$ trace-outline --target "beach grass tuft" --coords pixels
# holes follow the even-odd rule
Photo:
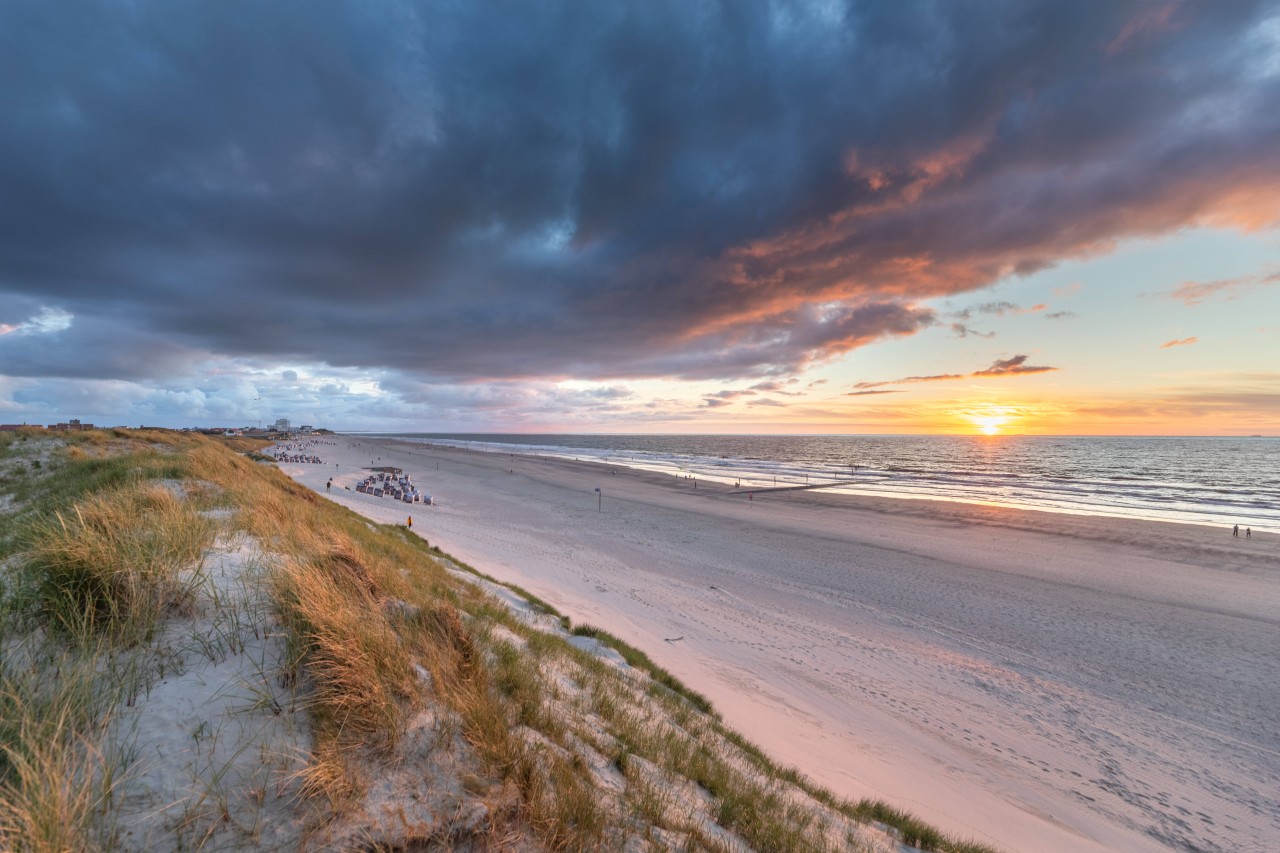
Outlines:
[[[416,690],[410,659],[361,575],[343,570],[361,566],[349,559],[351,552],[340,549],[310,558],[285,559],[272,576],[273,599],[292,637],[297,638],[297,660],[304,665],[314,684],[313,712],[322,727],[331,728],[341,744],[356,741],[385,750],[395,746]]]
[[[121,698],[132,686],[124,673],[102,663],[107,656],[104,647],[58,651],[53,647],[35,647],[8,638],[5,656],[0,661],[0,849],[33,853],[98,850],[109,838],[111,795],[123,771],[122,760],[98,741]]]
[[[67,851],[86,851],[98,848],[93,818],[105,810],[111,793],[100,781],[102,761],[93,742],[88,738],[74,736],[65,717],[43,721],[41,738],[24,731],[18,734],[26,749],[5,748],[8,781],[0,783],[0,848],[18,853],[63,853]]]
[[[165,614],[192,606],[195,586],[200,582],[199,563],[216,532],[216,526],[170,489],[156,482],[136,481],[91,495],[65,511],[33,523],[29,529],[24,564],[25,586],[33,605],[49,627],[78,638],[102,634],[127,645],[147,640]]]

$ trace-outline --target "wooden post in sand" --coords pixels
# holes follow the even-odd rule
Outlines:
[[[600,488],[596,486],[595,491],[598,496],[598,512],[602,512],[602,492]]]

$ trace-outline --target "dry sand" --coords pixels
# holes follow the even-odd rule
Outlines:
[[[1280,850],[1280,536],[1232,539],[1229,530],[921,501],[855,498],[809,491],[733,494],[726,487],[608,466],[338,437],[318,450],[326,465],[282,465],[284,471],[321,492],[334,476],[331,498],[375,520],[402,523],[412,513],[416,532],[482,571],[530,590],[575,619],[617,633],[714,701],[729,723],[774,755],[845,797],[881,797],[952,832],[1016,851]],[[348,491],[371,464],[402,466],[439,505],[408,505]]]

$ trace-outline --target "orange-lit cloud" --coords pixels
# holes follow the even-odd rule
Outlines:
[[[977,377],[1004,376],[1042,373],[1054,371],[1059,368],[1053,367],[1028,365],[1024,364],[1028,356],[1024,355],[1017,355],[1008,359],[997,360],[991,367],[977,371],[970,375]]]
[[[1198,342],[1198,337],[1192,336],[1182,339],[1170,340],[1160,345],[1161,350],[1175,347],[1191,345]]]
[[[899,379],[874,382],[859,382],[854,385],[854,389],[870,389],[888,385],[908,384],[928,382],[946,381],[980,377],[998,377],[1044,373],[1059,370],[1055,367],[1031,365],[1025,364],[1028,355],[1016,355],[1007,359],[997,360],[989,367],[966,374],[945,374],[903,377]]]
[[[1238,298],[1246,292],[1259,287],[1280,283],[1280,272],[1274,273],[1238,277],[1204,282],[1188,281],[1183,283],[1166,295],[1189,306],[1193,306],[1214,298],[1230,300]]]
[[[936,375],[921,375],[904,377],[899,379],[875,382],[860,382],[854,385],[855,388],[874,388],[886,385],[919,383],[960,379],[967,378],[968,374],[940,374]]]

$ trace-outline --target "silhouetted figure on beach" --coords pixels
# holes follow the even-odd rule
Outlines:
[[[1246,537],[1247,539],[1251,539],[1251,528],[1246,528]]]
[[[411,515],[409,515],[407,521],[407,525],[408,529],[412,530],[413,520]]]
[[[327,492],[331,490],[332,483],[332,479],[330,479],[326,484],[326,490]]]
[[[1233,536],[1238,538],[1239,534],[1239,529],[1238,524],[1233,526]]]

